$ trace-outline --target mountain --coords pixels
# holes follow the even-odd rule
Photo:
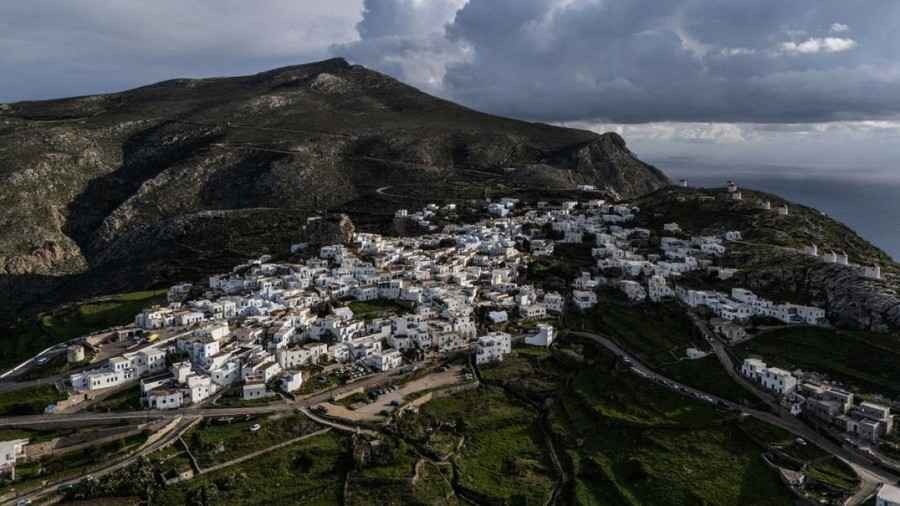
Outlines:
[[[367,198],[381,187],[430,199],[448,195],[479,195],[489,187],[571,188],[578,183],[592,184],[615,196],[636,196],[669,184],[664,174],[634,157],[621,137],[491,116],[433,97],[384,75],[337,58],[238,78],[176,79],[115,94],[0,105],[0,228],[0,278],[10,303],[5,309],[66,292],[117,290],[167,282],[196,268],[198,273],[224,267],[247,255],[281,250],[293,237],[305,218],[316,211]]]

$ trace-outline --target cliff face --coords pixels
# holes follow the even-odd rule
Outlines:
[[[227,250],[243,231],[248,211],[266,228],[266,215],[271,213],[270,226],[296,222],[316,211],[365,197],[384,185],[413,186],[421,193],[442,196],[447,182],[470,183],[474,174],[492,173],[507,186],[571,187],[579,183],[593,184],[616,195],[636,196],[669,183],[664,174],[636,159],[619,136],[517,121],[484,114],[424,94],[385,75],[336,59],[240,77],[170,81],[111,95],[0,105],[0,229],[0,280],[15,303],[43,293],[57,281],[79,279],[79,274],[126,269],[134,276],[120,288],[140,284],[141,263],[190,262],[192,258],[213,258],[210,245]],[[266,236],[234,254],[273,251],[282,246],[283,236],[271,239]],[[159,245],[176,236],[179,247],[168,252]],[[177,235],[186,229],[194,236]]]

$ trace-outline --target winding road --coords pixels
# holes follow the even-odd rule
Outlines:
[[[796,418],[780,416],[772,413],[751,409],[680,383],[661,375],[644,365],[606,336],[585,332],[569,331],[568,334],[592,340],[616,355],[629,360],[632,369],[645,378],[656,381],[677,392],[701,399],[712,399],[720,405],[753,417],[768,424],[781,428],[796,435],[817,446],[826,452],[843,460],[855,470],[862,481],[861,488],[846,504],[850,505],[861,504],[880,483],[896,483],[899,477],[875,466],[856,453],[837,445]]]

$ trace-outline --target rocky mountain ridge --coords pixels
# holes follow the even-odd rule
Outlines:
[[[249,232],[242,222],[249,210],[261,227],[287,226],[294,232],[306,216],[371,194],[379,187],[392,184],[413,185],[419,193],[440,197],[450,183],[478,192],[481,178],[488,174],[507,187],[523,186],[571,188],[580,183],[593,184],[612,195],[635,196],[669,184],[665,174],[635,158],[621,137],[502,118],[481,113],[426,94],[382,74],[336,59],[282,68],[250,76],[204,79],[176,79],[115,94],[0,105],[0,199],[6,204],[0,208],[0,288],[15,305],[42,298],[59,284],[109,283],[109,289],[128,289],[166,280],[164,275],[146,274],[145,264],[187,263],[214,257],[216,248],[229,249],[228,241],[217,243],[207,234],[247,233],[258,240],[243,253],[271,252],[283,246],[284,231],[273,232],[274,238]],[[168,252],[159,243],[173,244]]]

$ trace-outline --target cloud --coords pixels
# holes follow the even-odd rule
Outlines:
[[[857,47],[857,43],[854,39],[833,37],[826,37],[824,38],[811,38],[798,43],[794,42],[785,42],[780,45],[781,49],[787,53],[802,54],[812,54],[822,52],[835,53],[849,50]]]
[[[465,5],[465,0],[365,0],[362,8],[363,18],[357,25],[359,40],[331,45],[330,50],[333,54],[350,57],[355,60],[415,84],[429,92],[440,94],[447,69],[451,64],[465,62],[471,51],[465,44],[457,44],[447,38],[445,32],[446,24],[451,22],[459,9]]]
[[[830,30],[831,32],[836,33],[841,33],[849,31],[850,29],[848,25],[836,22],[831,25]]]
[[[0,4],[0,101],[44,98],[111,91],[171,78],[242,74],[338,55],[392,75],[432,93],[488,112],[550,122],[709,124],[742,123],[809,123],[889,120],[900,113],[900,34],[895,25],[900,16],[900,1],[869,0],[866,10],[844,0],[759,0],[752,2],[724,2],[717,0],[349,0],[322,2],[290,0],[217,0],[130,2],[111,0],[32,0]]]
[[[880,119],[900,113],[900,36],[892,22],[900,17],[900,1],[876,0],[865,10],[838,0],[761,0],[754,2],[721,2],[714,0],[523,0],[468,0],[453,14],[445,1],[440,16],[424,15],[429,2],[405,0],[367,0],[364,22],[371,22],[360,41],[332,46],[333,53],[387,72],[440,95],[489,112],[534,120],[561,122],[586,121],[601,123],[686,122],[712,123],[751,122],[793,123]],[[409,16],[416,20],[416,29],[397,40],[396,29],[377,29]],[[854,26],[853,37],[822,34],[836,27]]]

